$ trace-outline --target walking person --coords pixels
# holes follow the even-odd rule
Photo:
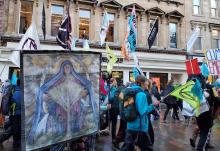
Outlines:
[[[111,105],[110,113],[111,127],[112,125],[111,129],[112,143],[114,144],[116,137],[116,133],[117,119],[119,112],[119,104],[117,94],[118,93],[117,90],[117,82],[115,78],[111,78],[110,81],[110,87],[109,98],[109,102]]]
[[[153,150],[152,145],[152,143],[149,137],[148,131],[149,123],[147,115],[155,108],[153,107],[159,104],[159,102],[157,101],[153,103],[155,104],[148,105],[147,97],[145,92],[144,91],[146,83],[146,78],[143,76],[139,75],[136,79],[136,83],[132,88],[139,91],[135,96],[135,101],[136,111],[138,114],[138,115],[134,121],[131,121],[127,122],[127,128],[125,140],[123,145],[121,149],[121,151],[132,151],[134,150],[134,146],[137,145],[140,149],[142,151],[151,151]]]
[[[0,135],[0,143],[2,143],[6,140],[13,136],[13,146],[14,148],[19,150],[21,146],[21,92],[20,83],[20,79],[17,80],[17,85],[15,86],[13,91],[10,95],[9,99],[7,100],[10,102],[9,105],[9,119],[6,129],[7,130]]]
[[[165,124],[166,122],[166,118],[170,110],[173,109],[174,114],[176,119],[179,120],[179,118],[177,110],[177,101],[176,97],[168,95],[168,94],[174,90],[173,81],[172,79],[168,82],[167,87],[164,93],[164,95],[167,97],[164,99],[164,103],[166,104],[166,109],[163,120]]]
[[[156,106],[155,109],[152,110],[148,115],[149,127],[148,131],[150,139],[152,143],[153,146],[154,142],[154,132],[151,120],[151,116],[154,116],[154,120],[155,119],[159,118],[159,115],[156,109]],[[151,86],[151,81],[149,80],[147,80],[145,86],[145,91],[147,98],[148,104],[152,104],[153,103],[152,96],[151,98],[152,94],[150,94],[150,91],[152,87]]]

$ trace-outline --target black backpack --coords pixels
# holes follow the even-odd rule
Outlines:
[[[12,97],[14,90],[14,86],[10,85],[8,86],[6,86],[3,91],[3,94],[1,104],[1,111],[3,115],[9,115],[11,110],[12,101]]]
[[[122,113],[124,118],[127,122],[131,122],[137,119],[139,115],[139,114],[136,108],[135,99],[137,93],[142,92],[143,92],[142,90],[138,89],[134,89],[130,87],[129,87],[127,88],[126,88],[122,91],[121,92],[119,95],[119,97],[122,102]]]

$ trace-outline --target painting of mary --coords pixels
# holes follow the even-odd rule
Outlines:
[[[89,80],[82,76],[74,70],[72,62],[68,60],[66,60],[61,63],[59,71],[43,84],[39,89],[36,96],[36,104],[35,113],[31,129],[28,133],[28,144],[31,149],[35,149],[37,145],[42,144],[46,146],[57,143],[62,141],[69,140],[84,134],[86,135],[90,130],[95,128],[98,123],[97,118],[97,110],[94,99],[93,94],[91,82]],[[85,120],[92,122],[87,125]]]

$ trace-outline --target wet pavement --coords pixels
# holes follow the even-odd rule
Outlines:
[[[189,142],[189,139],[192,134],[192,130],[193,126],[192,124],[186,125],[185,121],[184,120],[180,121],[174,121],[169,115],[167,119],[168,123],[163,123],[161,120],[153,121],[153,125],[155,134],[155,138],[154,151],[191,151],[194,149],[190,146]],[[118,150],[112,147],[111,138],[110,136],[101,136],[97,139],[96,150],[97,151],[116,151]],[[219,151],[220,149],[220,121],[215,121],[215,125],[214,125],[212,130],[211,143],[216,147],[213,149],[208,150],[210,151]],[[1,145],[0,146],[0,151],[13,151],[12,147],[12,139],[6,141]]]
[[[180,121],[174,121],[171,117],[167,117],[167,123],[163,123],[161,120],[153,121],[153,125],[154,129],[155,137],[154,151],[191,151],[196,150],[190,146],[189,139],[192,135],[192,130],[194,126],[191,121],[188,125],[187,125],[185,121],[183,119]],[[212,128],[211,143],[215,148],[211,149],[208,150],[210,151],[220,151],[220,121],[218,120],[217,120]],[[98,139],[96,147],[96,151],[117,151],[117,149],[112,146],[111,141],[111,137],[109,136],[102,136]]]

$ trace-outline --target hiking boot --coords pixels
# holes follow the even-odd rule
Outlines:
[[[195,147],[195,142],[191,137],[190,139],[190,145],[193,147]]]

